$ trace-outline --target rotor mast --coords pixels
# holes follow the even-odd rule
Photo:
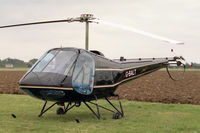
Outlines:
[[[89,22],[86,21],[86,27],[85,40],[85,49],[88,50],[89,48]]]
[[[89,50],[89,24],[91,21],[89,20],[95,19],[92,14],[82,14],[80,18],[82,21],[86,23],[85,28],[85,49],[88,50]]]

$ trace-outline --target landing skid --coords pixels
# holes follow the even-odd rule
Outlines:
[[[82,101],[97,118],[97,119],[101,119],[100,111],[99,108],[100,108],[104,109],[113,113],[113,119],[119,119],[120,117],[124,117],[124,113],[123,108],[121,102],[119,98],[119,95],[113,95],[113,96],[118,98],[120,109],[120,110],[116,108],[116,106],[112,103],[111,102],[106,96],[105,99],[115,110],[115,111],[105,107],[98,104],[98,100],[96,96],[94,95],[96,102],[96,103],[89,101],[90,102],[86,101]],[[64,106],[62,110],[62,108],[58,108],[57,110],[57,114],[65,114],[74,107],[80,107],[81,103],[82,102],[75,102],[73,105],[70,101],[65,108],[65,103],[56,102],[54,103],[46,109],[45,109],[47,102],[46,100],[45,102],[41,111],[41,112],[38,117],[40,117],[50,109],[57,104],[60,105],[62,104]],[[96,112],[90,107],[88,103],[92,104],[96,106],[97,110]]]
[[[40,114],[37,116],[40,117],[55,105],[57,104],[59,105],[62,103],[56,102],[50,106],[46,109],[45,109],[47,102],[46,100],[45,103],[46,104],[44,104]],[[72,109],[73,107],[78,106],[77,103],[75,103],[72,105],[71,105],[70,101],[65,108],[65,104],[63,105],[64,107],[64,111],[61,113],[59,114],[66,114],[67,112],[68,111]],[[79,106],[80,106],[80,105],[79,104]],[[58,112],[57,113],[58,115]]]

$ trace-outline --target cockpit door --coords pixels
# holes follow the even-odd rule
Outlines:
[[[77,60],[74,70],[72,78],[72,85],[75,91],[81,94],[88,95],[92,93],[94,84],[94,78],[95,68],[95,64],[94,60],[91,56],[91,55],[86,52],[83,52],[82,54],[81,52]]]

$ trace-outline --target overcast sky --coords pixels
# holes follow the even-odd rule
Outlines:
[[[105,54],[106,57],[113,59],[122,56],[126,58],[151,57],[159,57],[174,56],[174,54],[169,51],[173,48],[176,54],[184,56],[189,62],[196,62],[200,63],[200,58],[199,54],[200,46],[200,1],[196,0],[97,0],[19,0],[0,0],[0,25],[37,21],[60,19],[63,19],[71,17],[78,17],[84,13],[92,13],[99,19],[139,29],[179,41],[183,41],[186,45],[177,45],[171,44],[147,37],[139,35],[135,33],[108,26],[101,24],[90,24],[90,49],[95,49],[100,51]],[[62,23],[54,24],[20,27],[4,29],[0,29],[0,59],[4,59],[8,57],[21,59],[27,61],[33,58],[39,58],[43,53],[52,48],[59,47],[73,47],[84,48],[84,32],[85,25],[81,23]]]

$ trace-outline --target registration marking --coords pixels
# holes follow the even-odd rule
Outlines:
[[[136,69],[132,69],[134,70],[129,70],[125,71],[125,78],[128,78],[136,75]]]

